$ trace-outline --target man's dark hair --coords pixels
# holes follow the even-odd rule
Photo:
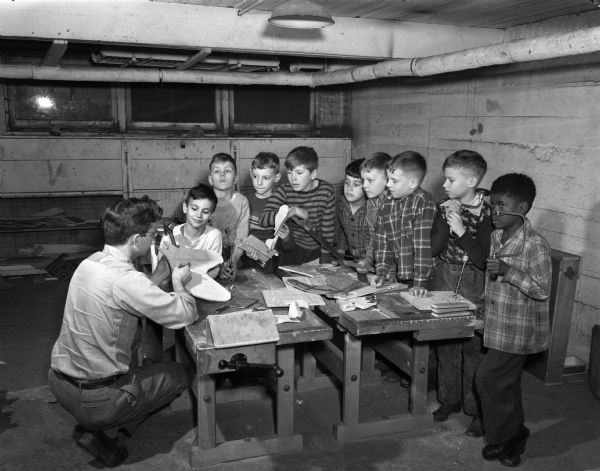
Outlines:
[[[536,195],[536,187],[534,182],[528,175],[517,173],[509,173],[499,177],[491,184],[490,194],[507,195],[520,201],[528,203],[529,209],[531,208]]]
[[[192,200],[207,199],[212,202],[213,208],[213,212],[217,205],[218,199],[212,187],[203,183],[199,183],[198,185],[190,189],[186,197],[186,204],[189,204]]]
[[[105,239],[105,243],[109,245],[121,245],[125,243],[129,237],[135,234],[143,234],[149,231],[153,223],[157,222],[161,219],[163,211],[161,207],[153,200],[146,196],[140,198],[135,198],[123,199],[117,202],[105,210],[102,217],[102,223]]]
[[[349,163],[345,168],[345,175],[348,176],[355,178],[361,178],[360,172],[361,164],[363,163],[364,159],[357,159],[359,160],[354,160]]]

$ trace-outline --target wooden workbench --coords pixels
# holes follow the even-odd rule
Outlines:
[[[428,376],[429,342],[442,339],[469,337],[473,335],[477,318],[471,315],[437,318],[426,312],[419,312],[397,293],[378,295],[378,301],[386,300],[387,308],[342,312],[333,301],[328,301],[327,305],[319,308],[321,315],[333,320],[344,333],[343,350],[338,348],[330,342],[325,342],[311,349],[312,353],[341,383],[343,397],[342,422],[334,427],[336,440],[342,441],[423,428],[432,424],[432,416],[427,414],[427,382]],[[412,378],[408,413],[375,421],[360,423],[359,416],[361,373],[364,369],[365,350],[378,352],[408,374]]]
[[[245,270],[238,274],[239,281],[227,286],[232,293],[232,300],[227,303],[198,302],[201,315],[200,320],[185,328],[186,345],[194,360],[197,371],[195,388],[197,397],[197,443],[192,446],[190,460],[192,469],[224,462],[270,454],[297,452],[301,451],[303,446],[302,435],[298,434],[294,435],[294,345],[300,343],[309,343],[327,340],[332,337],[332,330],[311,311],[305,310],[301,322],[277,324],[279,339],[276,345],[276,363],[283,371],[283,376],[277,379],[276,392],[276,426],[275,435],[261,438],[255,437],[217,443],[215,407],[215,375],[232,370],[218,370],[217,365],[219,359],[229,360],[234,353],[245,353],[250,363],[268,363],[274,361],[267,346],[249,346],[221,349],[215,349],[207,324],[206,315],[214,314],[217,309],[229,304],[234,305],[237,297],[255,297],[261,301],[254,308],[260,308],[262,303],[261,289],[269,289],[283,287],[281,280],[272,275],[266,275],[256,270]]]

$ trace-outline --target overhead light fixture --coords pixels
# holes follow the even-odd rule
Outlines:
[[[273,9],[269,23],[278,27],[304,29],[317,29],[329,26],[335,24],[331,14],[327,9],[316,3],[306,0],[291,0],[279,5]]]

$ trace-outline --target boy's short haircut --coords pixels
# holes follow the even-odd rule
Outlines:
[[[391,157],[389,154],[382,152],[376,152],[371,155],[365,159],[362,163],[360,167],[360,171],[368,171],[373,169],[380,170],[385,172],[387,165],[391,159]]]
[[[454,167],[468,170],[468,171],[472,172],[477,179],[477,183],[479,184],[483,178],[487,170],[487,164],[484,158],[477,152],[469,150],[460,150],[455,152],[446,158],[442,166],[442,170],[444,171],[449,167]]]
[[[121,245],[125,243],[129,237],[135,234],[146,234],[150,229],[152,224],[160,220],[164,210],[153,200],[145,195],[141,198],[132,198],[119,200],[110,207],[106,208],[102,217],[102,225],[105,238],[105,243],[109,245]]]
[[[311,172],[318,168],[318,156],[313,147],[301,146],[295,148],[291,151],[288,154],[285,161],[285,166],[287,170],[292,170],[296,167],[302,165]]]
[[[400,170],[418,179],[419,186],[427,173],[427,165],[423,156],[417,152],[411,151],[405,151],[393,157],[388,163],[385,169],[393,172],[397,170]]]
[[[208,199],[212,203],[213,207],[213,212],[217,205],[218,199],[212,187],[203,183],[199,183],[198,185],[194,187],[189,190],[185,200],[188,205],[192,200]]]
[[[213,164],[218,163],[231,163],[237,175],[237,168],[235,160],[233,157],[226,153],[218,153],[213,156],[209,165],[209,171],[212,171],[212,168]]]
[[[509,173],[499,177],[493,182],[490,190],[490,194],[508,195],[520,201],[527,202],[530,209],[536,196],[536,187],[534,182],[528,175],[517,173]]]
[[[254,158],[251,165],[251,169],[272,169],[274,174],[278,174],[280,171],[280,162],[279,158],[275,153],[269,152],[259,152]]]
[[[361,178],[360,171],[361,166],[364,160],[365,159],[357,159],[359,160],[354,160],[349,163],[345,168],[345,175],[351,177],[360,179]]]

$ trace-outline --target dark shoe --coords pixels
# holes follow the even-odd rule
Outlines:
[[[507,448],[510,441],[505,442],[498,444],[489,444],[485,446],[482,450],[482,456],[484,459],[489,461],[497,459],[506,454]]]
[[[477,438],[482,436],[485,434],[482,420],[481,416],[477,415],[472,417],[473,418],[470,424],[464,433],[468,436]]]
[[[528,427],[522,426],[519,431],[509,442],[505,456],[500,457],[501,464],[508,467],[517,467],[521,462],[521,454],[525,452],[526,447],[526,443],[530,435]]]
[[[74,437],[78,445],[84,449],[94,457],[98,461],[107,467],[112,468],[120,465],[128,457],[128,452],[126,448],[117,446],[118,440],[109,438],[101,431],[89,431],[79,427],[75,429]]]
[[[441,404],[439,408],[433,412],[433,418],[434,422],[443,422],[447,420],[450,414],[460,412],[462,409],[462,404],[460,402],[453,404]]]

